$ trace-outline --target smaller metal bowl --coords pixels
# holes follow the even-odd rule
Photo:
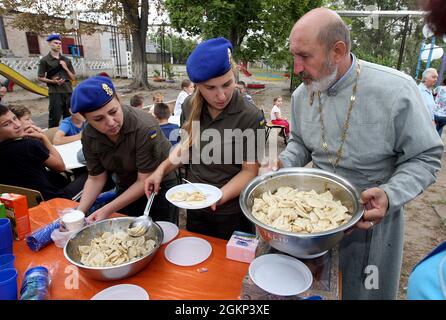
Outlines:
[[[322,254],[337,245],[342,239],[346,231],[354,226],[361,218],[364,211],[363,206],[360,202],[360,195],[356,188],[349,182],[345,179],[335,174],[317,169],[307,168],[286,168],[257,177],[248,184],[242,191],[240,197],[240,205],[243,212],[250,221],[255,224],[259,235],[272,247],[278,250],[300,258],[307,258],[316,256]],[[304,191],[316,190],[319,194],[329,190],[335,199],[340,201],[349,211],[352,217],[347,223],[336,228],[322,232],[312,233],[297,233],[280,230],[261,222],[254,217],[251,211],[254,202],[254,198],[258,198],[266,191],[276,192],[278,188],[286,186]]]
[[[80,262],[81,256],[78,247],[82,245],[90,245],[90,241],[95,238],[100,236],[105,232],[115,233],[119,231],[127,231],[129,225],[136,218],[132,217],[122,217],[104,220],[87,226],[71,237],[64,247],[64,256],[70,263],[78,267],[81,272],[88,278],[104,281],[124,279],[137,273],[147,266],[159,249],[162,243],[164,235],[161,228],[158,224],[153,223],[145,235],[145,238],[154,240],[156,244],[154,249],[144,256],[137,259],[117,266],[107,267],[90,267],[85,265]]]

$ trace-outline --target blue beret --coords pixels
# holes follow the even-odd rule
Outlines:
[[[61,38],[59,34],[52,34],[48,36],[46,40],[47,41],[49,42],[53,40],[60,40],[61,42]]]
[[[96,110],[102,107],[113,99],[113,97],[116,91],[110,78],[102,76],[95,76],[85,80],[75,87],[71,99],[71,107],[72,113],[83,112],[91,112]]]
[[[188,75],[191,81],[195,83],[200,83],[223,75],[231,69],[231,64],[230,60],[233,49],[232,44],[226,39],[222,37],[210,39],[199,44],[189,56],[186,63],[186,67]]]

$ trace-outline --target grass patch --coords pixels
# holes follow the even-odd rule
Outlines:
[[[430,201],[429,203],[432,205],[446,205],[446,200],[439,200],[435,201]]]

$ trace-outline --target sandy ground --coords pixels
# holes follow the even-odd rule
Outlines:
[[[405,299],[407,282],[408,277],[415,264],[438,244],[446,239],[446,172],[443,168],[438,175],[438,181],[421,195],[406,205],[406,221],[404,254],[399,296],[400,299]],[[264,109],[267,119],[269,119],[269,113],[272,107],[272,98],[281,94],[284,100],[283,115],[289,118],[290,95],[289,90],[289,81],[255,81],[242,75],[240,80],[245,80],[246,83],[257,82],[265,83],[267,87],[263,90],[252,90],[251,93],[258,107]],[[137,93],[142,95],[145,99],[145,105],[152,104],[152,96],[154,92],[161,92],[165,97],[165,101],[175,100],[180,90],[181,78],[174,83],[164,83],[150,82],[153,88],[147,91],[129,92],[127,88],[130,80],[124,79],[115,79],[114,83],[124,103],[129,103],[131,96]],[[31,93],[16,86],[13,93],[7,93],[6,103],[21,104],[27,106],[32,112],[35,123],[43,128],[47,126],[47,116],[48,99]],[[280,142],[281,148],[285,147]]]
[[[153,104],[153,95],[158,92],[162,94],[165,102],[175,100],[181,89],[181,79],[177,79],[175,83],[158,82],[148,81],[152,88],[144,91],[131,91],[127,88],[131,80],[125,79],[114,79],[113,82],[123,103],[129,104],[130,100],[133,95],[138,94],[144,97],[144,104],[149,105]],[[47,128],[48,110],[48,98],[37,95],[27,91],[15,85],[14,91],[7,94],[4,100],[6,104],[12,104],[23,105],[27,107],[31,110],[33,119],[36,124],[43,128]],[[282,95],[284,100],[285,107],[284,112],[285,115],[289,114],[289,104],[290,98],[289,89],[289,82],[283,81],[270,81],[264,90],[254,90],[250,91],[257,105],[265,110],[268,115],[272,107],[272,98],[277,95]],[[242,75],[240,79],[248,83],[261,81],[254,81]],[[260,82],[265,84],[265,81]]]

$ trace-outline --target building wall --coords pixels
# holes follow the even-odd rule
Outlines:
[[[102,33],[100,38],[101,46],[101,56],[105,59],[109,59],[113,58],[113,59],[117,60],[117,56],[112,56],[111,53],[111,41],[110,41],[113,37],[113,36],[109,28],[107,28],[107,30]],[[120,53],[119,57],[120,59],[121,65],[125,65],[127,64],[126,51],[127,51],[126,44],[126,40],[124,36],[124,35],[120,34],[118,37],[119,41],[119,47],[117,42],[116,53],[117,53],[119,48],[119,54]]]
[[[110,55],[110,39],[113,37],[110,31],[110,27],[106,26],[104,32],[97,32],[91,35],[85,34],[81,34],[81,41],[83,46],[84,56],[85,59],[106,59],[117,58]],[[28,45],[25,31],[16,29],[11,26],[12,20],[11,16],[4,16],[5,32],[10,50],[15,57],[23,58],[34,57],[38,57],[38,54],[29,54]],[[124,35],[120,34],[119,37],[119,44],[121,63],[122,65],[126,65],[126,41]],[[41,56],[45,55],[50,51],[46,39],[46,35],[38,37],[40,52]],[[66,35],[66,37],[70,37],[70,35]]]
[[[95,33],[91,35],[81,35],[81,43],[83,47],[84,57],[86,59],[99,59],[103,58],[106,59],[106,57],[101,57],[101,36],[99,33]]]
[[[108,72],[118,76],[127,76],[127,45],[125,35],[121,34],[118,35],[119,43],[116,47],[115,56],[111,51],[111,40],[115,34],[110,26],[97,26],[102,30],[90,35],[86,34],[81,34],[81,43],[83,47],[84,59],[85,61],[79,64],[78,67],[83,66],[83,70],[75,70],[79,74],[84,74],[88,76],[104,69],[109,68],[114,64],[114,70]],[[26,31],[17,29],[12,27],[12,16],[3,16],[5,28],[5,33],[9,47],[8,54],[5,58],[17,59],[17,63],[11,63],[14,68],[18,67],[19,60],[22,61],[27,60],[28,66],[30,62],[42,56],[48,55],[49,47],[46,41],[46,35],[38,36],[38,41],[40,54],[30,54],[26,35]],[[155,63],[160,63],[161,59],[161,54],[157,52],[155,45],[147,41],[146,49],[149,60],[148,68],[150,69],[150,64]],[[35,72],[34,67],[21,67],[20,72],[25,73],[27,77],[35,78]],[[170,61],[169,54],[165,53],[165,64]],[[104,60],[105,65],[100,63]],[[119,60],[116,55],[119,53]],[[67,39],[71,36],[66,35]],[[70,54],[66,55],[71,58]],[[111,59],[115,60],[112,63]]]
[[[5,31],[9,49],[15,56],[20,57],[24,57],[37,56],[39,55],[30,55],[28,48],[25,31],[19,30],[11,26],[12,18],[7,16],[4,16]]]

